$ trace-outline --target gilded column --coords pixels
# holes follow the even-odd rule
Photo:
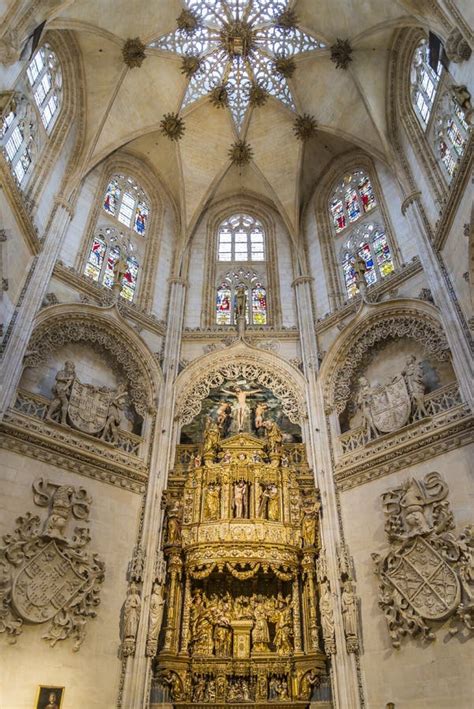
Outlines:
[[[295,653],[302,653],[301,623],[300,599],[298,579],[296,575],[295,576],[292,583],[292,594],[293,616],[294,649]]]
[[[190,615],[191,601],[191,578],[188,572],[186,574],[185,587],[183,605],[183,614],[182,631],[180,653],[186,655],[188,654],[189,636]]]
[[[312,650],[318,650],[319,648],[318,626],[317,621],[316,598],[314,559],[312,555],[305,555],[302,564],[305,574],[308,592],[309,618],[310,640]]]
[[[181,561],[177,555],[174,555],[169,558],[168,565],[170,578],[167,615],[167,619],[163,650],[168,651],[174,650],[176,645],[176,636],[179,629],[179,625],[177,615],[179,611],[179,579],[181,567]]]

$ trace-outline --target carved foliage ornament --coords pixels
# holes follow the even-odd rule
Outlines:
[[[366,359],[368,352],[381,342],[395,339],[408,338],[421,342],[426,352],[435,360],[444,361],[448,360],[450,355],[446,337],[440,325],[422,313],[406,312],[381,318],[354,332],[333,366],[333,373],[328,379],[325,396],[328,414],[334,407],[337,413],[343,412],[352,393],[352,382],[355,375]]]
[[[209,368],[206,373],[193,387],[182,394],[177,403],[178,417],[182,425],[190,423],[201,410],[202,402],[209,394],[211,389],[217,388],[227,381],[232,381],[244,377],[249,384],[263,386],[271,390],[275,397],[281,401],[283,411],[292,423],[297,423],[301,424],[306,415],[303,401],[291,388],[288,381],[288,376],[284,371],[276,372],[268,369],[256,362],[233,362],[226,364],[221,364]]]
[[[454,635],[464,627],[471,633],[474,628],[474,580],[472,572],[474,541],[474,528],[470,525],[458,537],[453,531],[455,526],[448,499],[448,486],[437,472],[431,472],[422,480],[411,479],[381,496],[387,519],[385,529],[391,547],[384,556],[372,554],[375,564],[375,571],[380,581],[379,605],[385,614],[392,645],[398,649],[402,638],[408,635],[430,641],[436,639],[433,631],[436,623],[452,618],[450,634]]]
[[[54,323],[46,322],[33,333],[24,362],[25,367],[37,367],[45,361],[48,355],[70,342],[87,342],[100,347],[108,351],[125,374],[129,384],[129,394],[134,407],[139,415],[144,416],[151,408],[152,402],[146,386],[150,389],[150,376],[143,363],[133,350],[130,342],[124,343],[121,333],[112,332],[105,327],[103,323],[87,319],[75,319],[71,315]]]
[[[104,579],[105,565],[97,554],[89,552],[86,548],[90,540],[89,529],[85,527],[74,527],[73,536],[67,536],[67,526],[72,516],[77,520],[87,520],[91,499],[84,488],[57,484],[41,478],[33,483],[34,502],[39,506],[48,508],[48,517],[42,522],[40,517],[29,512],[17,519],[17,527],[11,534],[3,535],[3,545],[0,549],[0,632],[7,632],[12,643],[22,633],[24,623],[37,624],[49,623],[48,629],[43,636],[53,647],[58,641],[73,637],[75,641],[73,650],[78,651],[85,638],[86,619],[96,617],[95,609],[100,602],[100,587]]]

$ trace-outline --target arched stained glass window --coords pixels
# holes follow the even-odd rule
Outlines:
[[[394,271],[393,261],[385,232],[382,226],[372,223],[365,223],[354,230],[344,244],[341,253],[341,260],[346,290],[350,299],[357,294],[358,290],[356,283],[356,272],[353,268],[357,254],[364,259],[366,267],[365,278],[368,285],[372,285]]]
[[[50,132],[59,113],[61,101],[62,87],[62,75],[60,65],[56,55],[49,45],[45,44],[36,52],[27,69],[27,78],[29,83],[44,126],[48,132]]]
[[[377,204],[372,185],[369,177],[363,170],[358,170],[344,176],[343,180],[336,187],[330,201],[330,211],[335,231],[339,233],[351,224],[357,221],[363,216],[372,210]]]
[[[259,221],[250,215],[240,214],[236,214],[226,219],[220,226],[218,232],[218,261],[239,262],[260,262],[265,261],[265,237],[263,227]]]
[[[13,98],[6,109],[2,121],[0,135],[0,143],[5,159],[9,163],[11,171],[19,186],[23,186],[26,176],[30,169],[36,149],[36,119],[34,110],[26,98],[20,95]]]
[[[423,129],[426,130],[432,110],[442,70],[442,66],[439,61],[435,71],[430,64],[430,58],[428,40],[424,38],[419,44],[416,49],[413,56],[411,72],[412,98],[412,104],[416,114]]]
[[[107,186],[103,201],[103,209],[109,214],[117,219],[123,225],[141,235],[145,235],[149,212],[148,201],[145,194],[138,184],[130,177],[122,175],[114,175]]]
[[[229,271],[224,277],[216,291],[216,325],[235,325],[235,318],[237,290],[241,285],[246,289],[246,323],[253,325],[266,325],[268,316],[267,309],[267,299],[266,288],[262,285],[261,278],[258,274],[241,268],[235,271]]]
[[[133,301],[135,293],[139,271],[139,263],[133,252],[133,246],[125,236],[116,229],[109,227],[100,227],[93,239],[84,271],[86,276],[110,289],[114,286],[117,274],[119,260],[122,254],[125,261],[125,267],[122,273],[120,295],[128,301]]]

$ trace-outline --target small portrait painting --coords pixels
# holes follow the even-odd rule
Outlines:
[[[39,686],[35,706],[34,704],[34,709],[61,709],[62,702],[65,690],[65,687],[49,686]]]

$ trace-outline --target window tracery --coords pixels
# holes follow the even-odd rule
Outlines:
[[[130,177],[120,174],[116,174],[111,179],[106,189],[103,201],[103,209],[110,215],[115,218],[122,224],[140,235],[145,235],[147,223],[149,216],[149,204],[144,192],[138,184]]]
[[[44,126],[48,133],[50,133],[60,110],[62,91],[62,74],[60,65],[57,57],[55,53],[49,45],[45,44],[36,52],[27,69],[26,74],[36,104]]]
[[[442,71],[442,66],[439,61],[435,71],[430,64],[430,57],[428,40],[424,37],[416,48],[413,56],[411,74],[412,96],[412,104],[419,121],[423,130],[427,129],[428,124],[433,107]]]
[[[450,92],[446,92],[439,104],[435,118],[435,143],[441,162],[445,169],[449,178],[452,178],[464,153],[469,131],[469,127],[465,119],[465,115],[463,110],[454,99]]]
[[[112,289],[117,279],[121,274],[120,264],[121,260],[125,262],[125,267],[122,272],[120,295],[131,303],[134,299],[139,271],[139,262],[136,257],[134,246],[126,235],[112,227],[102,226],[95,232],[84,271],[85,275],[94,281],[101,284],[107,288]]]
[[[371,181],[367,173],[362,170],[357,170],[353,172],[346,174],[334,191],[330,201],[330,210],[333,223],[336,233],[342,232],[349,224],[354,223],[377,206],[377,203]]]
[[[234,271],[227,272],[217,288],[216,299],[216,325],[233,325],[236,321],[236,300],[237,288],[244,286],[246,293],[246,323],[253,325],[267,325],[267,294],[266,289],[262,282],[261,276],[254,271],[241,268]]]
[[[263,227],[259,221],[250,215],[242,214],[237,214],[230,217],[221,223],[218,232],[218,260],[233,262],[265,261],[265,239]]]
[[[37,147],[36,142],[37,134],[36,117],[32,106],[25,96],[20,95],[14,97],[6,109],[3,117],[0,135],[0,143],[4,157],[9,165],[12,173],[20,187],[24,184],[26,175],[30,170]]]
[[[394,264],[384,228],[376,223],[370,222],[356,227],[344,243],[340,254],[346,290],[349,298],[354,297],[358,292],[356,280],[356,272],[354,266],[357,256],[361,256],[365,263],[366,270],[364,275],[368,286],[372,285],[394,271]]]

